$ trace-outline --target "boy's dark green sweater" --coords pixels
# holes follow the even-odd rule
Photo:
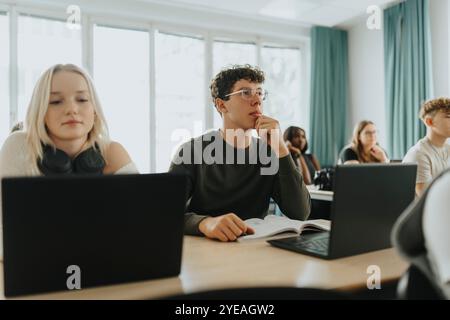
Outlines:
[[[276,164],[265,161],[258,161],[255,150],[264,150],[268,156],[271,151],[270,147],[259,138],[253,138],[249,148],[240,151],[245,155],[245,164],[236,164],[238,150],[224,141],[219,130],[209,132],[182,145],[172,161],[169,171],[176,173],[184,173],[188,175],[187,202],[187,211],[185,217],[185,233],[191,235],[201,235],[198,227],[201,220],[209,216],[217,216],[233,212],[243,220],[251,218],[262,218],[267,214],[270,198],[273,198],[285,215],[293,219],[306,220],[310,212],[310,196],[300,172],[296,167],[290,155],[276,160],[272,151],[272,161],[278,162],[278,169],[275,174],[262,174],[261,169],[272,170]],[[203,152],[209,146],[207,154],[211,154],[221,160],[208,164],[204,162]],[[211,152],[212,142],[221,143],[223,152]],[[226,157],[234,154],[235,163],[227,164]]]

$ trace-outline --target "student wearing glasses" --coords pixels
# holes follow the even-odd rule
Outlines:
[[[278,204],[284,214],[293,219],[306,220],[310,212],[310,197],[301,174],[296,167],[284,142],[277,120],[264,115],[263,102],[268,95],[263,86],[265,78],[263,71],[248,65],[242,66],[237,65],[223,70],[215,76],[210,86],[211,94],[215,107],[222,117],[222,128],[208,132],[183,144],[173,159],[170,168],[170,172],[180,172],[188,175],[187,212],[185,216],[185,234],[198,235],[222,241],[233,241],[243,234],[255,232],[243,221],[250,218],[261,218],[266,215],[271,197]],[[255,129],[259,138],[252,135]]]
[[[347,146],[341,151],[338,162],[344,164],[376,163],[389,163],[389,160],[385,151],[378,145],[377,136],[377,129],[374,122],[365,120],[358,123],[354,128],[352,138],[351,144]]]

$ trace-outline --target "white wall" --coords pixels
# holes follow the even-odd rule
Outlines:
[[[387,148],[386,131],[386,117],[384,95],[384,73],[383,30],[369,30],[366,26],[366,19],[361,19],[357,24],[348,30],[349,56],[349,100],[348,133],[350,137],[353,128],[360,120],[370,120],[375,123],[379,131],[378,139],[382,147]]]
[[[449,55],[450,52],[449,47],[450,43],[449,42],[450,33],[449,31],[450,25],[448,21],[448,17],[450,12],[450,5],[448,0],[430,0],[430,10],[432,41],[432,48],[433,70],[434,92],[434,97],[446,96],[450,96],[450,83],[449,74],[450,70]]]
[[[349,43],[349,114],[348,119],[350,129],[361,119],[368,119],[375,122],[380,132],[379,139],[381,145],[387,148],[387,137],[386,132],[387,128],[384,96],[385,92],[384,83],[384,58],[383,31],[369,30],[366,26],[366,21],[362,19],[348,29]],[[448,0],[430,0],[430,12],[432,47],[434,94],[434,96],[450,96],[450,25],[448,18],[450,11],[450,4]]]

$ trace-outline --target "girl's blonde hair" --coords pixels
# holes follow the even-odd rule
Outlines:
[[[45,122],[45,118],[48,108],[53,76],[58,72],[63,71],[76,73],[82,76],[85,80],[87,84],[91,100],[94,108],[95,116],[93,128],[88,134],[87,145],[98,149],[104,158],[106,149],[110,141],[106,121],[96,92],[92,81],[89,75],[84,70],[77,66],[72,64],[58,64],[49,68],[39,79],[34,89],[33,94],[27,112],[25,123],[27,145],[29,150],[30,160],[33,166],[33,171],[37,173],[40,172],[38,168],[37,162],[43,159],[43,149],[42,144],[49,145],[56,147],[48,134]]]
[[[359,138],[361,133],[367,125],[375,125],[372,121],[364,120],[363,120],[356,125],[353,132],[351,144],[351,148],[355,151],[358,157],[359,162],[364,163],[381,162],[371,154],[370,153],[367,157],[364,153],[364,148]]]

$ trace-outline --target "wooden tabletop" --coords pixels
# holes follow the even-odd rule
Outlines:
[[[311,287],[342,290],[346,291],[366,287],[368,277],[367,268],[372,265],[378,266],[381,271],[381,282],[385,282],[398,279],[408,266],[396,253],[394,249],[387,249],[350,257],[333,260],[324,260],[273,247],[263,240],[258,240],[240,243],[236,242],[224,243],[200,237],[184,236],[182,269],[179,277],[147,281],[79,290],[35,295],[20,298],[45,299],[136,299],[159,298],[171,295],[223,288],[269,286],[282,286]],[[0,263],[0,288],[3,288],[3,263]],[[5,299],[2,289],[0,298]]]

